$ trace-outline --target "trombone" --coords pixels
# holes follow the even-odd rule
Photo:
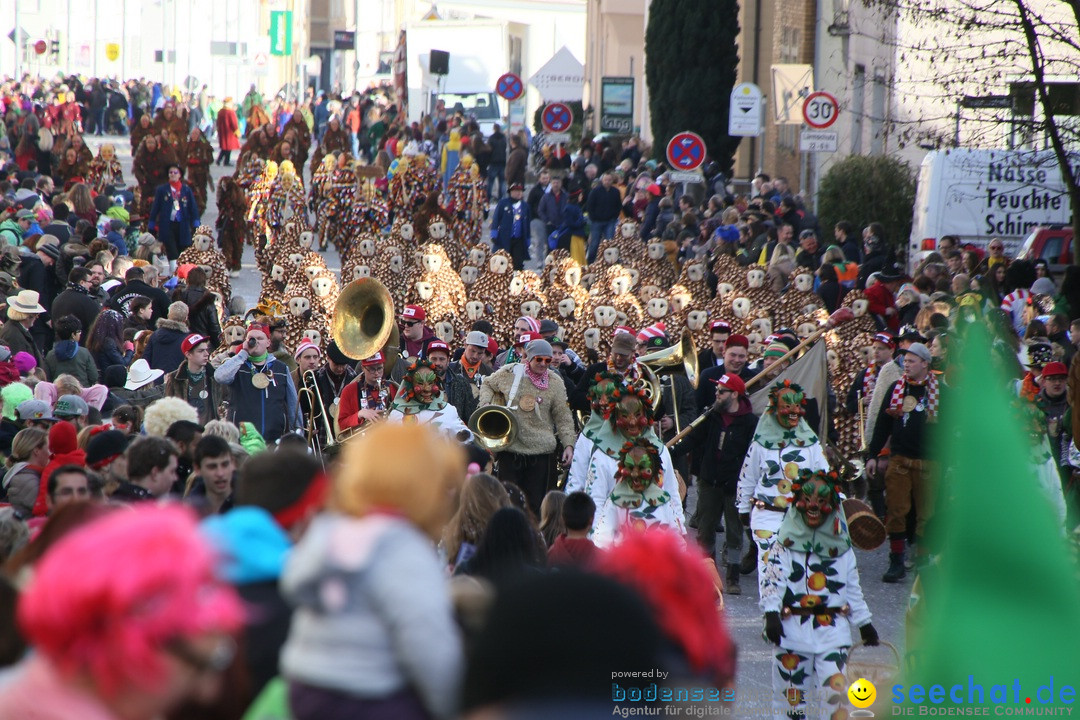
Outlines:
[[[306,443],[313,452],[321,456],[324,450],[333,446],[337,442],[335,433],[330,424],[314,371],[308,370],[302,375],[303,385],[297,392],[298,399],[306,396],[311,410],[306,433]],[[321,444],[318,437],[318,426],[316,422],[316,414],[321,421],[326,440],[325,445]]]

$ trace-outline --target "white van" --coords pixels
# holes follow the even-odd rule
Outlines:
[[[946,235],[957,235],[962,241],[984,249],[991,238],[998,237],[1005,241],[1007,257],[1015,257],[1026,238],[1036,227],[1050,225],[1072,225],[1072,210],[1053,151],[1019,151],[958,148],[928,152],[920,167],[908,257],[911,264],[935,247],[938,239]],[[1073,163],[1080,166],[1080,155],[1073,154]]]

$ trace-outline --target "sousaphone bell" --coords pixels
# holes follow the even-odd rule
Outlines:
[[[518,433],[518,423],[512,411],[503,406],[490,404],[478,408],[469,419],[468,425],[473,432],[477,443],[491,452],[498,452],[505,449],[515,441]]]
[[[375,278],[360,278],[348,284],[341,292],[336,303],[331,325],[331,336],[343,353],[350,357],[361,359],[368,358],[381,350],[385,358],[384,369],[388,374],[398,359],[400,339],[392,298],[386,287]]]

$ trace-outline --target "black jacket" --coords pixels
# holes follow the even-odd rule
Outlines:
[[[99,305],[88,292],[80,286],[70,286],[58,295],[53,302],[50,315],[54,318],[59,318],[69,314],[74,315],[82,324],[83,333],[81,342],[84,346],[90,335],[90,329],[101,309]]]
[[[141,280],[133,280],[118,287],[114,292],[109,303],[110,307],[128,315],[128,306],[131,300],[139,296],[151,299],[153,311],[151,321],[167,318],[170,301],[168,294],[162,289],[153,287]]]
[[[743,396],[740,400],[739,409],[734,413],[710,413],[705,421],[692,430],[672,451],[673,459],[693,451],[699,462],[697,472],[699,481],[714,487],[720,487],[729,494],[735,494],[742,465],[751,444],[759,418],[753,414],[748,397]]]
[[[607,222],[615,220],[619,217],[622,207],[622,200],[618,189],[613,186],[606,189],[599,183],[589,194],[586,203],[586,212],[592,222]]]
[[[184,290],[178,290],[174,296],[174,300],[186,303],[189,308],[189,317],[188,324],[191,332],[200,334],[210,338],[210,347],[216,347],[220,344],[221,330],[216,307],[214,294],[203,288],[194,288],[190,287]]]
[[[487,144],[490,149],[490,153],[488,157],[488,165],[505,165],[507,160],[507,143],[506,136],[500,131],[493,133],[487,140]]]
[[[699,412],[703,412],[715,402],[716,382],[726,373],[723,364],[706,368],[700,371],[696,393],[697,403]],[[748,363],[738,375],[745,383],[754,377],[755,373]]]
[[[865,290],[869,276],[874,273],[882,271],[890,262],[890,257],[891,253],[883,250],[875,250],[867,255],[860,266],[856,282],[856,289]]]

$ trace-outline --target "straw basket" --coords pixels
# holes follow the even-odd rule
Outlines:
[[[883,689],[891,687],[899,677],[901,665],[900,655],[896,647],[887,641],[881,640],[877,647],[870,648],[860,641],[854,644],[851,648],[845,674],[850,684],[861,678],[868,680],[878,689],[878,702],[890,696]],[[891,658],[887,658],[882,649],[886,649],[891,654]]]
[[[843,506],[852,543],[858,549],[868,551],[876,549],[885,542],[887,534],[884,525],[869,505],[862,501],[854,498],[850,498],[843,501]]]

